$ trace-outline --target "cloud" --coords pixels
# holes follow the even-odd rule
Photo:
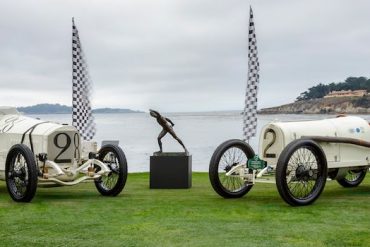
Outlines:
[[[292,1],[251,1],[189,0],[175,1],[167,0],[151,1],[147,0],[131,1],[61,1],[0,1],[0,32],[3,37],[0,41],[0,104],[21,106],[44,102],[70,104],[71,100],[71,16],[75,18],[94,84],[94,103],[96,107],[120,107],[146,110],[153,107],[166,111],[190,111],[242,109],[247,71],[247,32],[249,4],[253,5],[261,67],[261,80],[259,98],[259,107],[271,106],[292,101],[303,91],[319,82],[343,81],[347,76],[369,76],[370,52],[368,48],[370,37],[367,25],[370,21],[368,11],[370,4],[366,1]]]

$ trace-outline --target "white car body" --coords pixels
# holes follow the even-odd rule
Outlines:
[[[361,140],[365,142],[370,142],[370,126],[368,122],[360,117],[350,116],[311,121],[289,122],[273,122],[264,126],[261,132],[259,146],[259,152],[261,159],[267,161],[268,165],[275,168],[279,157],[285,147],[294,140],[309,136],[338,137],[351,138]],[[370,149],[366,147],[350,144],[343,143],[317,142],[323,150],[327,160],[328,168],[338,168],[349,167],[370,166]]]
[[[263,127],[260,137],[259,150],[259,155],[255,155],[254,151],[246,141],[234,139],[226,141],[217,147],[211,159],[210,166],[210,181],[215,191],[224,198],[237,198],[246,194],[256,182],[275,183],[279,193],[284,201],[293,206],[302,206],[311,204],[319,197],[324,188],[327,179],[336,180],[342,187],[355,187],[362,183],[370,166],[369,158],[370,154],[370,124],[362,118],[350,116],[337,116],[339,117],[324,120],[285,122],[272,122]]]
[[[105,164],[94,158],[89,159],[89,152],[97,153],[97,146],[96,142],[85,142],[81,141],[80,136],[76,128],[68,125],[45,121],[28,117],[21,114],[13,107],[0,107],[0,179],[5,181],[5,166],[8,153],[14,144],[24,144],[28,146],[35,156],[35,159],[39,169],[43,171],[43,175],[38,180],[38,184],[73,185],[86,180],[93,180],[98,178],[103,174],[107,174],[111,171]],[[101,168],[99,173],[95,173],[88,169],[88,168],[95,164]],[[43,162],[38,158],[39,154],[47,154],[47,160]]]

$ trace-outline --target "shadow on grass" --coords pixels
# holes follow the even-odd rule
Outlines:
[[[240,198],[222,198],[217,194],[213,192],[213,196],[208,197],[208,199],[217,203],[224,201],[237,204],[262,205],[265,207],[274,206],[292,208],[292,207],[286,203],[280,196],[275,186],[270,186],[265,188],[259,188],[253,191],[254,187],[248,194]],[[338,199],[342,201],[347,201],[351,203],[355,201],[362,201],[362,199],[367,200],[370,196],[370,185],[365,184],[357,187],[351,188],[345,188],[338,185],[334,183],[332,183],[325,187],[323,192],[316,201],[312,204],[307,206],[320,205],[323,200],[325,204],[330,204],[337,205]],[[302,208],[300,207],[293,207],[294,208]]]
[[[66,191],[60,192],[53,191],[53,189],[49,189],[41,191],[37,191],[34,199],[47,200],[62,200],[71,199],[82,200],[80,199],[89,200],[94,200],[110,198],[119,198],[132,197],[125,195],[124,191],[123,193],[115,197],[103,196],[97,191],[83,191],[69,190],[66,187]],[[285,203],[280,196],[277,191],[276,193],[267,195],[246,195],[240,198],[224,198],[219,196],[215,194],[208,197],[203,197],[205,201],[211,201],[219,203],[221,202],[236,203],[241,203],[252,202],[256,204],[264,203],[275,204]],[[370,186],[366,188],[356,189],[353,188],[349,189],[343,189],[326,191],[322,193],[318,199],[323,198],[330,200],[331,197],[332,199],[339,198],[350,198],[354,199],[367,198],[370,196]],[[5,190],[0,190],[0,193],[8,194],[6,187]],[[201,198],[196,198],[197,202]]]
[[[102,196],[97,190],[93,184],[87,186],[83,185],[84,187],[82,188],[78,186],[65,186],[45,188],[46,187],[38,187],[34,198],[31,202],[44,201],[48,201],[69,200],[87,200],[85,201],[94,200],[98,200],[102,198],[106,199],[107,198],[113,198],[115,197]],[[6,185],[1,183],[0,188],[0,194],[4,195],[4,194],[8,196],[11,201]],[[115,198],[122,197],[123,193],[122,193]]]
[[[359,185],[358,187],[350,188],[346,188],[338,186],[338,188],[326,188],[322,194],[323,196],[328,197],[333,197],[344,196],[342,197],[351,196],[366,196],[366,197],[370,196],[370,185]],[[333,184],[332,186],[329,187],[333,187]]]
[[[51,200],[55,201],[56,200],[95,200],[99,198],[100,198],[104,197],[98,193],[92,194],[94,193],[88,193],[90,194],[77,192],[76,191],[72,191],[69,193],[54,193],[51,191],[49,192],[40,192],[42,193],[37,192],[33,201],[43,200],[41,201]],[[106,197],[105,197],[103,198],[108,198]]]
[[[270,205],[274,204],[280,206],[284,205],[290,207],[283,201],[278,192],[275,185],[256,184],[254,188],[247,194],[241,198],[227,199],[220,196],[210,188],[203,186],[195,186],[188,190],[170,190],[162,189],[150,190],[146,183],[142,183],[141,179],[133,185],[127,184],[121,194],[116,197],[109,197],[103,196],[98,192],[93,184],[86,184],[82,185],[47,188],[38,187],[33,202],[42,201],[77,200],[84,200],[89,201],[113,198],[122,199],[149,199],[158,197],[162,198],[165,197],[172,201],[183,200],[197,201],[198,203],[210,201],[216,203],[226,203],[237,204]],[[346,199],[355,200],[368,199],[370,195],[370,185],[364,184],[354,188],[344,188],[333,182],[327,184],[317,202],[323,199],[328,203],[337,201],[334,199]],[[0,194],[9,196],[5,183],[0,183]]]
[[[114,198],[118,199],[124,197],[125,189],[117,196],[104,196],[99,193],[94,184],[87,184],[83,185],[69,186],[64,186],[52,188],[38,188],[36,192],[35,200],[50,200],[48,201],[55,200],[84,200],[88,201],[101,200],[105,200]]]

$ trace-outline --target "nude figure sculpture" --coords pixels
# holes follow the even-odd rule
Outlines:
[[[162,126],[163,129],[162,130],[157,138],[159,147],[160,147],[160,151],[158,152],[162,152],[162,144],[161,139],[168,133],[170,133],[173,138],[178,141],[180,145],[184,148],[185,152],[188,153],[188,151],[185,146],[181,140],[176,134],[173,129],[174,124],[175,125],[170,119],[163,116],[157,111],[150,109],[149,108],[150,115],[157,120],[158,124]]]

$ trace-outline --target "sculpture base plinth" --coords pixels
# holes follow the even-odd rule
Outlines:
[[[192,184],[192,156],[186,153],[161,152],[155,152],[150,158],[150,189],[182,189],[191,188]]]

